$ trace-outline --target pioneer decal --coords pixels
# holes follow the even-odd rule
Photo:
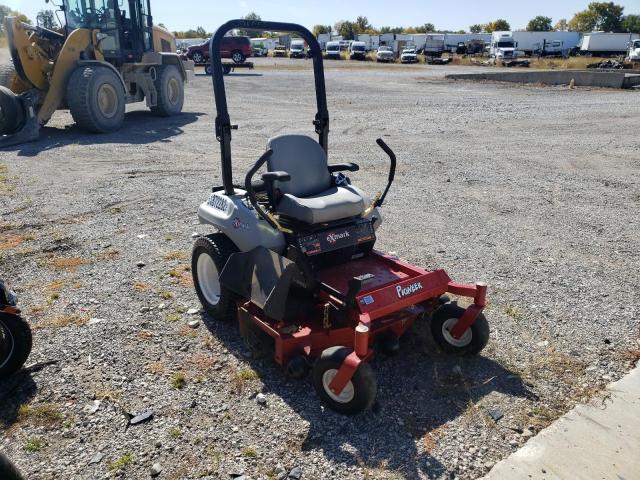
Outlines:
[[[399,298],[402,298],[414,294],[423,289],[422,283],[418,282],[412,284],[405,287],[400,286],[396,286],[396,291]]]
[[[218,195],[211,195],[207,203],[210,206],[216,209],[221,211],[226,212],[228,207],[228,202],[225,198],[217,196]]]
[[[326,238],[327,240],[330,244],[334,244],[339,240],[346,239],[350,237],[348,230],[343,232],[339,233],[332,233],[328,234]]]

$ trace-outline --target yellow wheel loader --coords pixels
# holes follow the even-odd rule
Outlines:
[[[193,73],[193,63],[181,61],[176,52],[175,38],[166,30],[153,26],[149,0],[62,0],[60,7],[66,24],[57,31],[25,24],[14,17],[5,18],[5,27],[12,63],[0,66],[0,147],[16,144],[37,139],[40,127],[46,124],[57,109],[69,109],[78,127],[89,132],[102,133],[118,130],[123,124],[126,104],[145,101],[152,112],[160,116],[171,116],[181,112],[184,100],[184,85]]]

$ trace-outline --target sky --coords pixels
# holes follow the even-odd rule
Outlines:
[[[531,1],[483,0],[454,0],[449,3],[440,1],[404,0],[400,2],[371,0],[229,0],[225,1],[187,0],[150,0],[155,24],[164,23],[172,32],[202,26],[208,31],[213,31],[226,20],[242,17],[253,10],[265,20],[299,23],[309,28],[316,24],[334,25],[338,20],[353,20],[360,15],[366,16],[374,27],[389,26],[416,26],[429,22],[434,24],[437,29],[466,30],[473,24],[483,23],[500,18],[506,19],[514,30],[525,27],[529,20],[538,15],[551,16],[554,23],[561,18],[569,19],[577,12],[586,8],[590,0],[543,0]],[[4,3],[34,19],[40,9],[53,7],[42,0],[0,0]],[[615,1],[625,7],[625,14],[640,14],[640,0]],[[53,0],[56,4],[61,0]]]

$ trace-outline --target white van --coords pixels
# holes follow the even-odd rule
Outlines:
[[[366,44],[361,41],[353,41],[349,47],[349,55],[350,59],[366,60],[366,50]]]
[[[341,50],[339,41],[329,41],[326,45],[325,54],[325,58],[330,59],[337,59],[337,60],[341,59]]]

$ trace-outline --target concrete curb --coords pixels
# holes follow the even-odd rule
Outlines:
[[[607,479],[628,480],[640,478],[640,365],[622,379],[608,386],[609,397],[593,405],[579,405],[544,430],[519,450],[497,464],[484,479],[489,480],[507,479],[546,480],[560,479],[583,480]]]
[[[540,83],[550,85],[569,85],[573,79],[575,86],[586,86],[612,88],[630,88],[640,83],[640,75],[623,71],[590,71],[578,70],[556,71],[539,71],[504,72],[494,72],[459,74],[449,74],[444,78],[455,80],[482,80],[518,83]]]

